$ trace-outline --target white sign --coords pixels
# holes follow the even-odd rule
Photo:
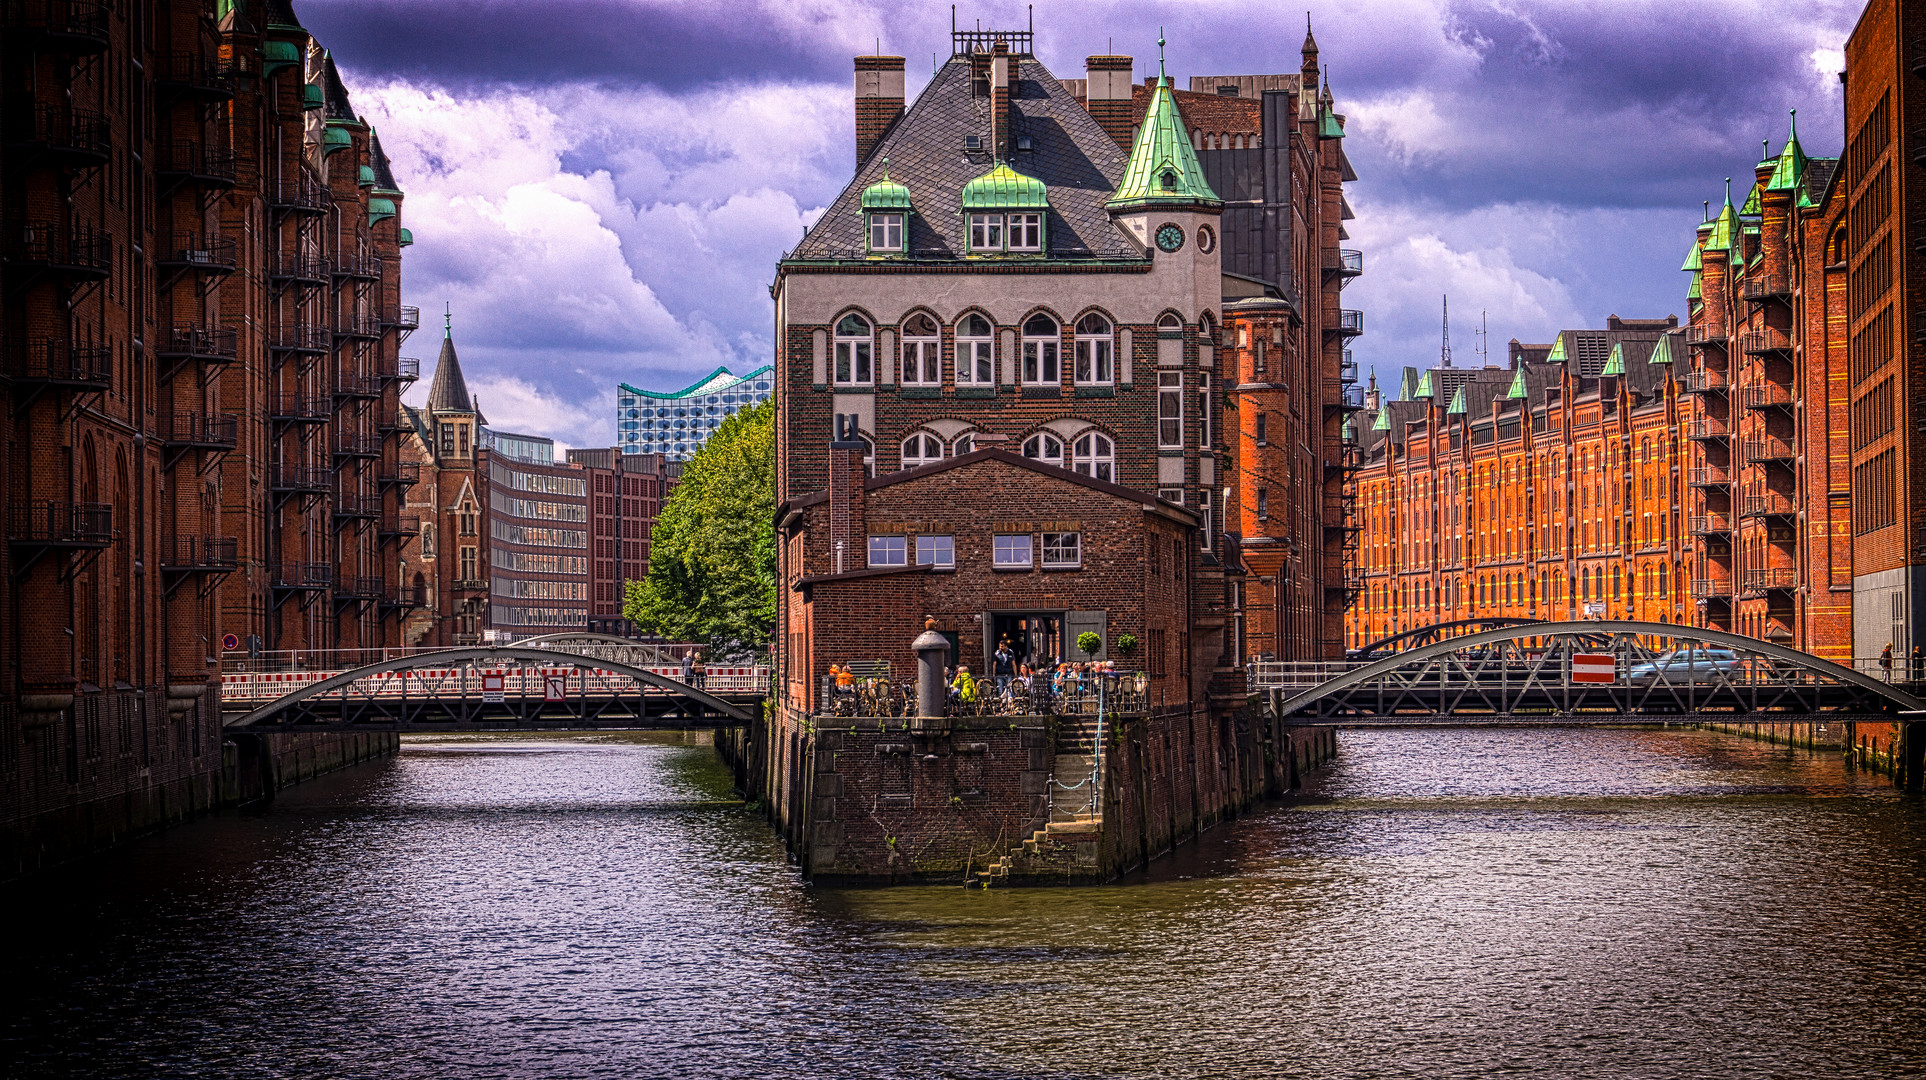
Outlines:
[[[503,703],[505,699],[505,676],[498,673],[482,674],[482,699],[484,703],[497,704]]]
[[[566,698],[566,675],[557,673],[545,673],[544,678],[545,702],[563,702]]]
[[[1592,600],[1585,603],[1584,608],[1586,615],[1592,618],[1600,618],[1605,612],[1605,602],[1601,600]]]

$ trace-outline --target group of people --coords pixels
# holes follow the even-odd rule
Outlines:
[[[964,665],[944,669],[944,679],[950,712],[1014,714],[1031,712],[1038,697],[1063,698],[1095,693],[1100,680],[1120,674],[1111,661],[1062,662],[1034,667],[1014,652],[1008,639],[1003,639],[994,653],[989,677],[975,675]],[[831,664],[829,670],[831,711],[838,714],[873,715],[910,715],[916,706],[914,685],[894,686],[886,676],[858,676],[851,665]]]

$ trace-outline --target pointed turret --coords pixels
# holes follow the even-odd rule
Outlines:
[[[1310,12],[1306,12],[1306,23],[1307,31],[1301,50],[1303,70],[1314,75],[1318,68],[1318,47],[1312,31]]]
[[[1764,186],[1767,192],[1790,191],[1797,189],[1802,185],[1808,161],[1796,134],[1796,110],[1791,110],[1790,131],[1786,145],[1777,159],[1772,174]]]
[[[1709,235],[1702,248],[1706,253],[1717,252],[1731,253],[1738,245],[1740,225],[1737,212],[1731,200],[1730,178],[1726,178],[1724,206],[1712,225]]]
[[[1381,392],[1377,384],[1374,370],[1369,377],[1365,396],[1366,408],[1370,410],[1376,410],[1380,408],[1381,402]]]
[[[452,313],[445,313],[444,340],[425,407],[431,414],[450,413],[472,413],[476,411],[475,404],[468,390],[452,340]]]
[[[1175,100],[1169,78],[1163,71],[1162,49],[1165,42],[1160,35],[1160,73],[1123,178],[1108,206],[1113,212],[1151,207],[1187,207],[1221,210],[1222,203],[1205,178]]]
[[[1344,137],[1344,132],[1334,111],[1334,99],[1330,89],[1330,81],[1327,69],[1325,76],[1319,101],[1319,122],[1318,137],[1325,139],[1339,139]]]

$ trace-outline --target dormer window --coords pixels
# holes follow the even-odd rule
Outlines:
[[[1048,205],[1047,190],[1040,180],[1016,172],[1000,161],[992,170],[965,185],[962,194],[962,209],[967,226],[967,246],[970,254],[987,254],[1000,252],[1041,253],[1046,249],[1045,221]]]
[[[982,137],[979,135],[966,135],[964,138],[964,148],[968,151],[980,151],[982,148]]]
[[[899,212],[870,212],[869,217],[869,250],[880,252],[899,252],[903,250],[904,220],[905,215]]]
[[[1042,243],[1042,215],[1038,213],[1019,213],[1007,215],[1006,232],[1009,251],[1040,251]]]
[[[969,218],[970,226],[970,250],[974,252],[1000,251],[1004,249],[1003,229],[1004,225],[1004,216],[1000,214],[971,214]]]

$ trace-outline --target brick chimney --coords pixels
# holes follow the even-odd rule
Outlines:
[[[838,573],[867,568],[867,542],[864,482],[867,477],[864,460],[868,449],[859,436],[856,415],[840,415],[836,416],[836,438],[830,445],[829,474],[829,527],[831,570]]]
[[[1132,56],[1094,55],[1086,58],[1086,107],[1102,128],[1121,146],[1128,151],[1131,147],[1133,76],[1134,66]]]
[[[991,56],[990,82],[991,86],[992,146],[994,154],[1001,160],[1008,161],[1012,154],[1014,140],[1011,130],[1011,112],[1010,108],[1012,65],[1008,42],[998,40],[995,44]]]
[[[900,56],[869,55],[855,57],[855,85],[856,156],[858,169],[865,164],[888,129],[905,111],[905,59]]]

